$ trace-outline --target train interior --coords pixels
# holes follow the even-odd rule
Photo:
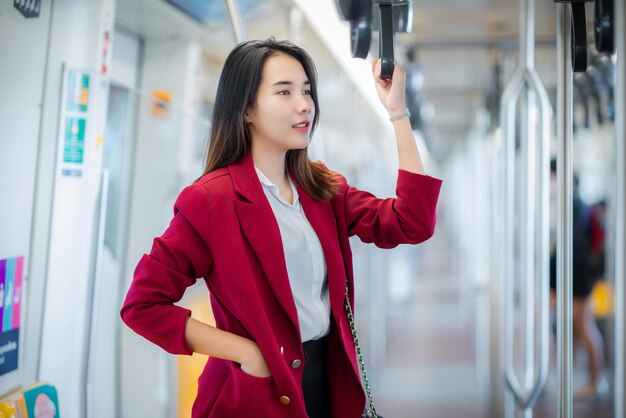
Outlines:
[[[625,417],[624,224],[624,78],[625,5],[623,1],[560,2],[525,0],[370,0],[367,4],[376,9],[382,2],[405,8],[407,21],[393,33],[393,57],[406,71],[406,100],[414,133],[427,173],[443,180],[435,235],[424,244],[381,249],[352,238],[358,332],[378,414],[395,418]],[[242,40],[274,38],[290,40],[310,53],[317,67],[320,121],[308,149],[310,157],[343,174],[352,185],[381,197],[394,197],[398,163],[392,123],[375,94],[370,61],[381,56],[382,23],[374,17],[367,59],[353,58],[354,33],[337,8],[341,0],[18,0],[0,2],[0,266],[0,406],[0,417],[189,417],[206,355],[173,356],[132,332],[121,322],[119,312],[138,260],[168,225],[176,196],[203,173],[219,76],[229,51]],[[564,343],[563,330],[574,323],[564,291],[548,299],[548,251],[560,250],[555,267],[564,288],[567,256],[566,202],[573,193],[597,219],[596,243],[603,264],[584,305],[595,342],[595,360],[580,337]],[[215,324],[206,287],[199,279],[179,303],[204,322]],[[610,8],[613,51],[598,51],[600,4]],[[583,71],[572,72],[570,46],[583,33],[587,64]],[[47,415],[36,415],[34,398],[43,392],[50,401]],[[598,365],[594,389],[583,393],[593,363]],[[548,168],[554,159],[560,178],[551,182]],[[570,10],[586,11],[581,24]],[[562,177],[571,168],[571,181]]]

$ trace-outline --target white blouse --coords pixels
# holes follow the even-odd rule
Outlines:
[[[330,323],[330,305],[328,285],[326,280],[327,268],[325,258],[321,244],[314,230],[308,221],[300,204],[296,188],[290,178],[289,180],[293,195],[293,204],[289,204],[280,194],[278,187],[271,182],[256,166],[255,168],[258,176],[277,221],[281,235],[287,271],[297,311],[301,337],[303,342],[320,338],[328,334]]]

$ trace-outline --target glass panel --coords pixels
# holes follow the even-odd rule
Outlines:
[[[109,193],[108,198],[104,242],[116,259],[118,255],[118,234],[120,226],[120,215],[122,199],[123,180],[125,175],[125,162],[130,147],[128,143],[129,138],[128,133],[133,128],[129,126],[129,114],[132,110],[130,103],[131,95],[128,89],[112,85],[110,88],[103,158],[103,166],[109,170]]]

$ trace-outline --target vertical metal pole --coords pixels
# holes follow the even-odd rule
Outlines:
[[[503,337],[505,373],[514,375],[514,361],[513,348],[515,335],[514,330],[514,314],[515,314],[513,285],[516,277],[515,238],[515,196],[516,192],[515,169],[515,103],[522,85],[517,81],[521,76],[519,70],[514,77],[514,81],[505,90],[503,94],[501,114],[503,135],[504,170],[503,189],[505,198],[503,216],[504,225],[503,230],[504,237],[503,248],[503,267],[502,284],[504,299],[503,323],[504,327]],[[507,392],[507,394],[515,394],[515,389]]]
[[[519,315],[520,333],[521,359],[521,383],[525,392],[529,392],[534,384],[534,337],[533,332],[534,326],[534,282],[532,278],[534,271],[533,247],[534,243],[533,236],[534,228],[534,195],[532,194],[534,177],[533,162],[534,145],[530,140],[530,128],[531,111],[529,105],[529,100],[533,93],[528,89],[523,89],[521,94],[519,136],[520,143],[519,148],[520,160],[517,173],[520,179],[520,183],[517,207],[519,207],[519,232],[520,236],[519,267],[516,278],[520,304]],[[524,418],[530,418],[527,408],[523,412]]]
[[[504,358],[504,326],[505,304],[503,296],[504,292],[504,281],[507,280],[504,259],[506,255],[504,248],[504,210],[505,206],[502,198],[505,194],[502,181],[505,177],[502,146],[503,134],[497,130],[494,135],[494,153],[491,157],[491,165],[492,169],[491,186],[492,194],[491,199],[493,210],[494,226],[492,235],[493,239],[490,246],[491,258],[490,315],[491,332],[490,343],[490,416],[508,418],[505,406],[505,397],[508,392],[505,388],[505,381],[502,371],[506,369]]]
[[[625,119],[626,111],[626,6],[623,0],[616,0],[615,5],[615,36],[617,59],[615,97],[615,178],[616,194],[614,216],[616,228],[615,233],[615,253],[614,258],[616,311],[615,324],[616,363],[615,368],[615,418],[626,418],[625,404],[626,392],[626,384],[625,380],[626,368],[626,270],[625,262],[626,258],[626,135]]]
[[[239,11],[235,0],[226,0],[226,3],[229,15],[234,32],[237,43],[244,42],[247,38],[241,17],[241,15]]]
[[[557,45],[558,63],[557,116],[557,240],[557,366],[559,378],[559,395],[558,418],[572,418],[572,241],[573,229],[572,212],[572,112],[573,104],[572,100],[571,39],[571,24],[572,15],[570,6],[566,4],[557,4]]]
[[[109,169],[103,168],[102,175],[98,218],[96,237],[94,264],[92,268],[93,280],[89,286],[88,307],[87,311],[91,317],[88,323],[86,357],[86,364],[84,390],[85,417],[93,417],[95,414],[94,406],[96,397],[94,390],[95,368],[96,360],[94,353],[95,347],[98,341],[98,329],[101,293],[102,289],[102,264],[104,249],[104,243],[109,191]]]
[[[522,286],[525,287],[523,317],[524,329],[523,333],[524,339],[524,386],[526,391],[530,392],[535,384],[535,305],[536,301],[534,297],[536,284],[535,269],[536,180],[537,167],[536,162],[536,127],[535,102],[534,91],[528,87],[525,91],[525,104],[522,114],[522,133],[521,140],[526,144],[523,148],[525,152],[522,174],[526,176],[524,219],[524,254],[525,265],[523,269]],[[520,61],[526,70],[532,69],[534,65],[534,0],[525,0],[520,2]],[[532,408],[526,407],[523,412],[525,418],[532,418]]]
[[[537,224],[537,260],[538,260],[536,273],[538,289],[537,296],[541,308],[539,332],[540,352],[540,372],[541,390],[544,387],[549,369],[550,320],[549,297],[549,271],[550,249],[550,143],[552,128],[552,112],[546,92],[544,90],[538,95],[541,105],[541,126],[539,159],[540,185],[538,198],[540,202],[540,220]]]

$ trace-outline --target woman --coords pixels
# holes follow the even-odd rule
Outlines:
[[[224,65],[217,92],[205,175],[181,192],[175,204],[174,217],[164,234],[155,240],[151,252],[140,260],[120,315],[128,326],[144,337],[174,354],[202,353],[210,357],[199,380],[198,394],[192,412],[193,417],[360,418],[365,402],[351,333],[343,303],[347,282],[353,299],[353,279],[349,236],[354,235],[387,249],[402,243],[420,243],[434,233],[435,209],[441,182],[425,175],[404,104],[404,71],[396,65],[393,82],[380,79],[380,63],[372,63],[378,94],[393,120],[400,162],[396,199],[381,199],[347,185],[345,178],[308,159],[306,149],[319,117],[315,68],[307,53],[291,43],[273,40],[244,42],[231,51]],[[203,277],[209,289],[216,328],[190,318],[190,310],[174,305],[197,277]]]

